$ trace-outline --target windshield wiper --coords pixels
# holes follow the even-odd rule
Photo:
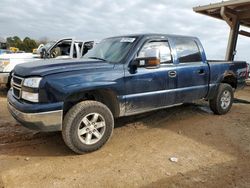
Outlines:
[[[87,57],[90,59],[95,59],[104,61],[108,61],[104,59],[103,58],[95,57],[94,57]]]

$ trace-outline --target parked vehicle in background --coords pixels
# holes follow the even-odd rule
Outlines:
[[[187,103],[199,99],[205,99],[209,101],[211,109],[214,113],[220,115],[225,114],[231,109],[235,90],[244,88],[247,71],[246,62],[237,61],[210,61],[206,59],[205,52],[198,38],[192,37],[158,34],[146,34],[144,35],[133,35],[108,38],[100,42],[81,59],[55,60],[23,64],[15,66],[12,82],[13,86],[8,93],[8,107],[14,118],[26,127],[41,131],[62,131],[62,135],[66,145],[76,153],[81,153],[94,151],[100,148],[108,141],[112,134],[114,126],[114,118],[131,115]]]
[[[9,47],[9,50],[13,52],[14,53],[15,53],[19,52],[19,48],[13,47]]]
[[[3,54],[9,54],[14,53],[12,51],[4,49],[0,49],[0,55]]]
[[[33,49],[32,52],[34,54],[41,54],[39,53],[40,51],[44,46],[44,44],[40,44],[38,47],[38,48]]]
[[[89,49],[93,47],[93,41],[85,42],[77,40],[75,40],[72,38],[63,38],[65,39],[61,39],[56,42],[52,42],[47,44],[40,48],[38,48],[37,54],[29,53],[24,53],[18,54],[20,53],[8,54],[0,55],[0,85],[8,86],[10,83],[11,72],[12,72],[15,66],[23,63],[30,62],[34,62],[43,59],[53,58],[58,59],[64,59],[79,58],[87,52],[85,52],[88,47]]]

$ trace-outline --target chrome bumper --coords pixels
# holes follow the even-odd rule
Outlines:
[[[54,131],[61,131],[62,129],[62,123],[63,111],[61,110],[45,112],[37,113],[24,113],[18,110],[9,103],[8,104],[8,108],[13,117],[25,127],[35,130],[47,132]]]
[[[7,84],[9,79],[10,73],[0,72],[0,85],[6,85]]]

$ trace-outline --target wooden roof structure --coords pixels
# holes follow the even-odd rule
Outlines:
[[[208,5],[195,7],[193,8],[195,12],[210,16],[216,18],[223,20],[224,20],[222,16],[221,15],[221,8],[224,7],[226,8],[229,15],[237,16],[242,26],[250,27],[250,0],[235,0],[231,1],[227,1],[219,3],[212,4]]]
[[[194,7],[193,10],[198,13],[226,21],[226,22],[230,27],[230,33],[226,57],[227,60],[233,60],[234,58],[237,42],[238,34],[244,35],[245,36],[250,37],[250,32],[244,31],[243,30],[239,31],[240,27],[240,26],[244,26],[250,28],[250,0],[232,0],[228,1],[223,1],[219,3],[217,3],[201,6]]]

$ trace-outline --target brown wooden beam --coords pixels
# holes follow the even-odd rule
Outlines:
[[[247,37],[250,37],[250,32],[244,31],[245,30],[241,30],[240,29],[239,34]]]
[[[238,13],[238,17],[240,20],[243,19],[250,19],[250,10],[245,10],[247,11],[240,12]]]
[[[231,27],[231,30],[234,26],[234,23],[233,23],[235,19],[236,21],[237,17],[237,16],[233,14],[229,13],[229,9],[225,7],[221,7],[220,14],[223,20],[225,20],[227,24]]]
[[[226,55],[225,57],[226,61],[233,61],[236,53],[236,47],[238,38],[238,34],[240,25],[240,23],[237,16],[234,12],[229,10],[229,9],[225,7],[221,7],[220,14],[223,19],[227,22],[230,27],[230,31],[228,43],[227,48]]]
[[[231,6],[240,5],[238,6],[242,5],[249,4],[250,1],[248,0],[234,0],[230,1],[226,1],[218,3],[211,4],[203,6],[194,7],[193,10],[196,12],[198,12],[206,10],[220,8],[224,6],[226,7]]]
[[[238,12],[234,10],[227,7],[225,7],[225,10],[226,14],[227,14],[231,17],[236,17],[238,13],[236,13]]]
[[[238,20],[234,20],[233,23],[233,27],[231,27],[229,37],[228,44],[227,48],[226,55],[225,59],[228,61],[233,61],[236,54],[236,49],[238,37],[239,29],[240,25]]]

